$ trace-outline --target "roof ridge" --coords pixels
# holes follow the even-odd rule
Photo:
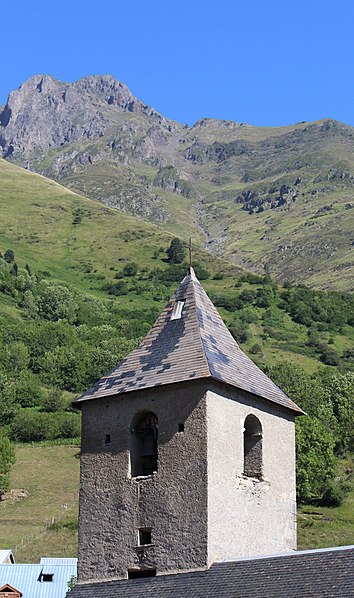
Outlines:
[[[303,555],[308,554],[325,553],[337,551],[350,551],[354,550],[354,545],[349,545],[345,546],[337,546],[333,547],[321,548],[302,550],[294,550],[289,552],[283,553],[277,553],[271,554],[240,557],[229,558],[227,559],[214,561],[210,566],[210,568],[216,565],[231,563],[236,563],[240,562],[257,560],[268,559],[283,558]]]
[[[192,283],[192,289],[194,301],[194,315],[197,326],[198,332],[198,336],[200,343],[206,366],[209,372],[210,377],[212,377],[212,374],[206,352],[201,331],[199,324],[198,315],[198,310],[197,299],[195,289],[195,283],[201,286],[201,285],[195,274],[194,270],[191,266],[189,269],[190,271],[189,275],[190,275]]]

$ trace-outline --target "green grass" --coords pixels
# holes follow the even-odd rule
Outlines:
[[[12,471],[11,488],[22,488],[28,491],[28,497],[12,503],[8,501],[0,502],[0,548],[12,548],[17,562],[37,562],[41,556],[76,556],[77,550],[77,533],[70,526],[64,527],[63,522],[77,521],[79,468],[78,447],[63,446],[48,447],[34,446],[16,447],[16,463]],[[52,528],[55,521],[62,524],[57,530]]]

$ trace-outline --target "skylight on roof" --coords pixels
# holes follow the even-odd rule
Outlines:
[[[174,306],[173,309],[171,317],[171,321],[172,320],[180,319],[182,316],[182,310],[185,302],[183,301],[177,301]]]

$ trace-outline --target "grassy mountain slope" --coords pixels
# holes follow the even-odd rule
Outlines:
[[[123,319],[133,323],[141,317],[141,312],[148,312],[147,326],[159,311],[185,272],[184,264],[176,273],[165,261],[165,251],[172,237],[156,225],[139,220],[69,191],[56,183],[0,159],[0,205],[2,217],[0,228],[0,250],[13,249],[18,266],[30,265],[31,270],[46,282],[61,282],[81,293],[83,297],[91,296],[101,299],[105,305],[117,308]],[[260,364],[273,363],[282,359],[300,365],[309,372],[325,367],[316,343],[309,344],[309,330],[316,327],[316,322],[302,323],[284,308],[282,296],[286,290],[258,277],[249,275],[227,262],[210,255],[196,247],[194,260],[208,267],[203,284],[245,351]],[[77,451],[66,447],[34,448],[18,447],[18,464],[14,467],[12,487],[29,489],[29,497],[13,504],[0,502],[1,528],[1,542],[18,546],[17,560],[34,560],[42,553],[44,544],[48,553],[59,556],[74,554],[76,543],[76,514],[77,462],[72,455]],[[0,332],[12,330],[11,341],[27,337],[23,332],[32,331],[40,319],[31,319],[28,312],[18,299],[19,295],[0,292]],[[345,351],[350,353],[354,342],[354,327],[348,323],[327,328],[321,320],[318,332],[323,343],[330,346],[340,357],[340,367],[345,371],[352,369],[351,357],[343,358]],[[123,278],[127,293],[108,295],[107,286],[122,282],[120,271],[131,261],[137,262],[138,271],[135,276]],[[319,517],[312,523],[304,512],[305,538],[300,546],[313,546],[318,541],[312,537]],[[310,297],[324,308],[333,295],[310,293]],[[70,327],[69,323],[54,322],[52,330],[64,335]],[[104,320],[103,326],[92,326],[97,334],[109,328],[109,321]],[[329,535],[320,545],[338,543],[337,536]],[[87,336],[89,325],[72,325],[78,335],[81,328]],[[347,501],[338,512],[352,525],[346,510]],[[49,383],[35,372],[42,386]],[[339,522],[335,533],[343,536]],[[101,338],[93,337],[93,349]],[[73,350],[72,345],[65,346],[65,353]],[[52,464],[60,459],[60,468]],[[59,491],[63,485],[64,495]]]
[[[35,76],[10,95],[7,104],[0,115],[0,143],[7,158],[61,182],[77,192],[98,200],[111,207],[160,224],[167,231],[185,238],[192,236],[213,254],[226,256],[232,262],[260,273],[269,272],[280,280],[290,280],[325,289],[352,290],[354,207],[354,128],[329,119],[277,128],[257,127],[229,121],[202,119],[191,128],[166,119],[135,98],[125,86],[109,76],[86,78],[72,84],[66,84],[49,77]]]
[[[114,277],[110,268],[120,267],[129,260],[138,260],[141,267],[154,264],[152,255],[164,244],[168,245],[170,238],[152,224],[137,221],[128,215],[121,214],[98,203],[70,191],[52,181],[0,160],[0,174],[1,180],[0,199],[1,205],[0,244],[2,248],[14,247],[18,258],[24,262],[31,262],[34,268],[40,271],[50,270],[52,276],[68,283],[74,283],[76,287],[95,293],[101,285],[98,276]],[[80,222],[75,225],[74,220],[78,215]]]
[[[129,296],[115,296],[115,304],[129,310],[152,308],[158,313],[183,274],[183,269],[176,280],[172,280],[160,291],[148,279],[150,273],[156,269],[166,270],[165,251],[169,244],[171,237],[157,226],[106,207],[99,203],[73,193],[55,182],[0,160],[0,204],[2,216],[0,227],[0,248],[4,250],[9,247],[14,249],[19,266],[29,263],[34,270],[70,285],[80,291],[107,300],[106,286],[115,283],[117,276],[126,263],[133,261],[139,265],[139,276],[129,280],[130,290]],[[261,347],[259,360],[291,359],[311,371],[322,365],[315,352],[306,347],[307,339],[307,327],[284,314],[279,325],[283,333],[276,338],[265,333],[263,318],[266,308],[254,308],[256,316],[249,325],[249,333],[242,346],[249,351],[256,341]],[[211,275],[203,284],[214,299],[227,323],[231,325],[239,309],[223,307],[225,300],[231,302],[236,294],[245,289],[256,291],[260,288],[260,283],[237,282],[242,272],[236,268],[196,247],[193,261],[207,264]],[[324,339],[329,340],[340,354],[353,344],[353,328],[349,326],[340,331],[322,334]],[[10,297],[2,296],[2,309],[14,313]]]

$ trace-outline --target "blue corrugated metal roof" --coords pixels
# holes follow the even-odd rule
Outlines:
[[[23,593],[23,598],[64,598],[68,589],[68,581],[77,575],[77,569],[76,564],[45,564],[0,564],[0,587],[6,584],[8,584]],[[41,580],[41,573],[53,573],[53,581],[49,582],[45,582]]]

